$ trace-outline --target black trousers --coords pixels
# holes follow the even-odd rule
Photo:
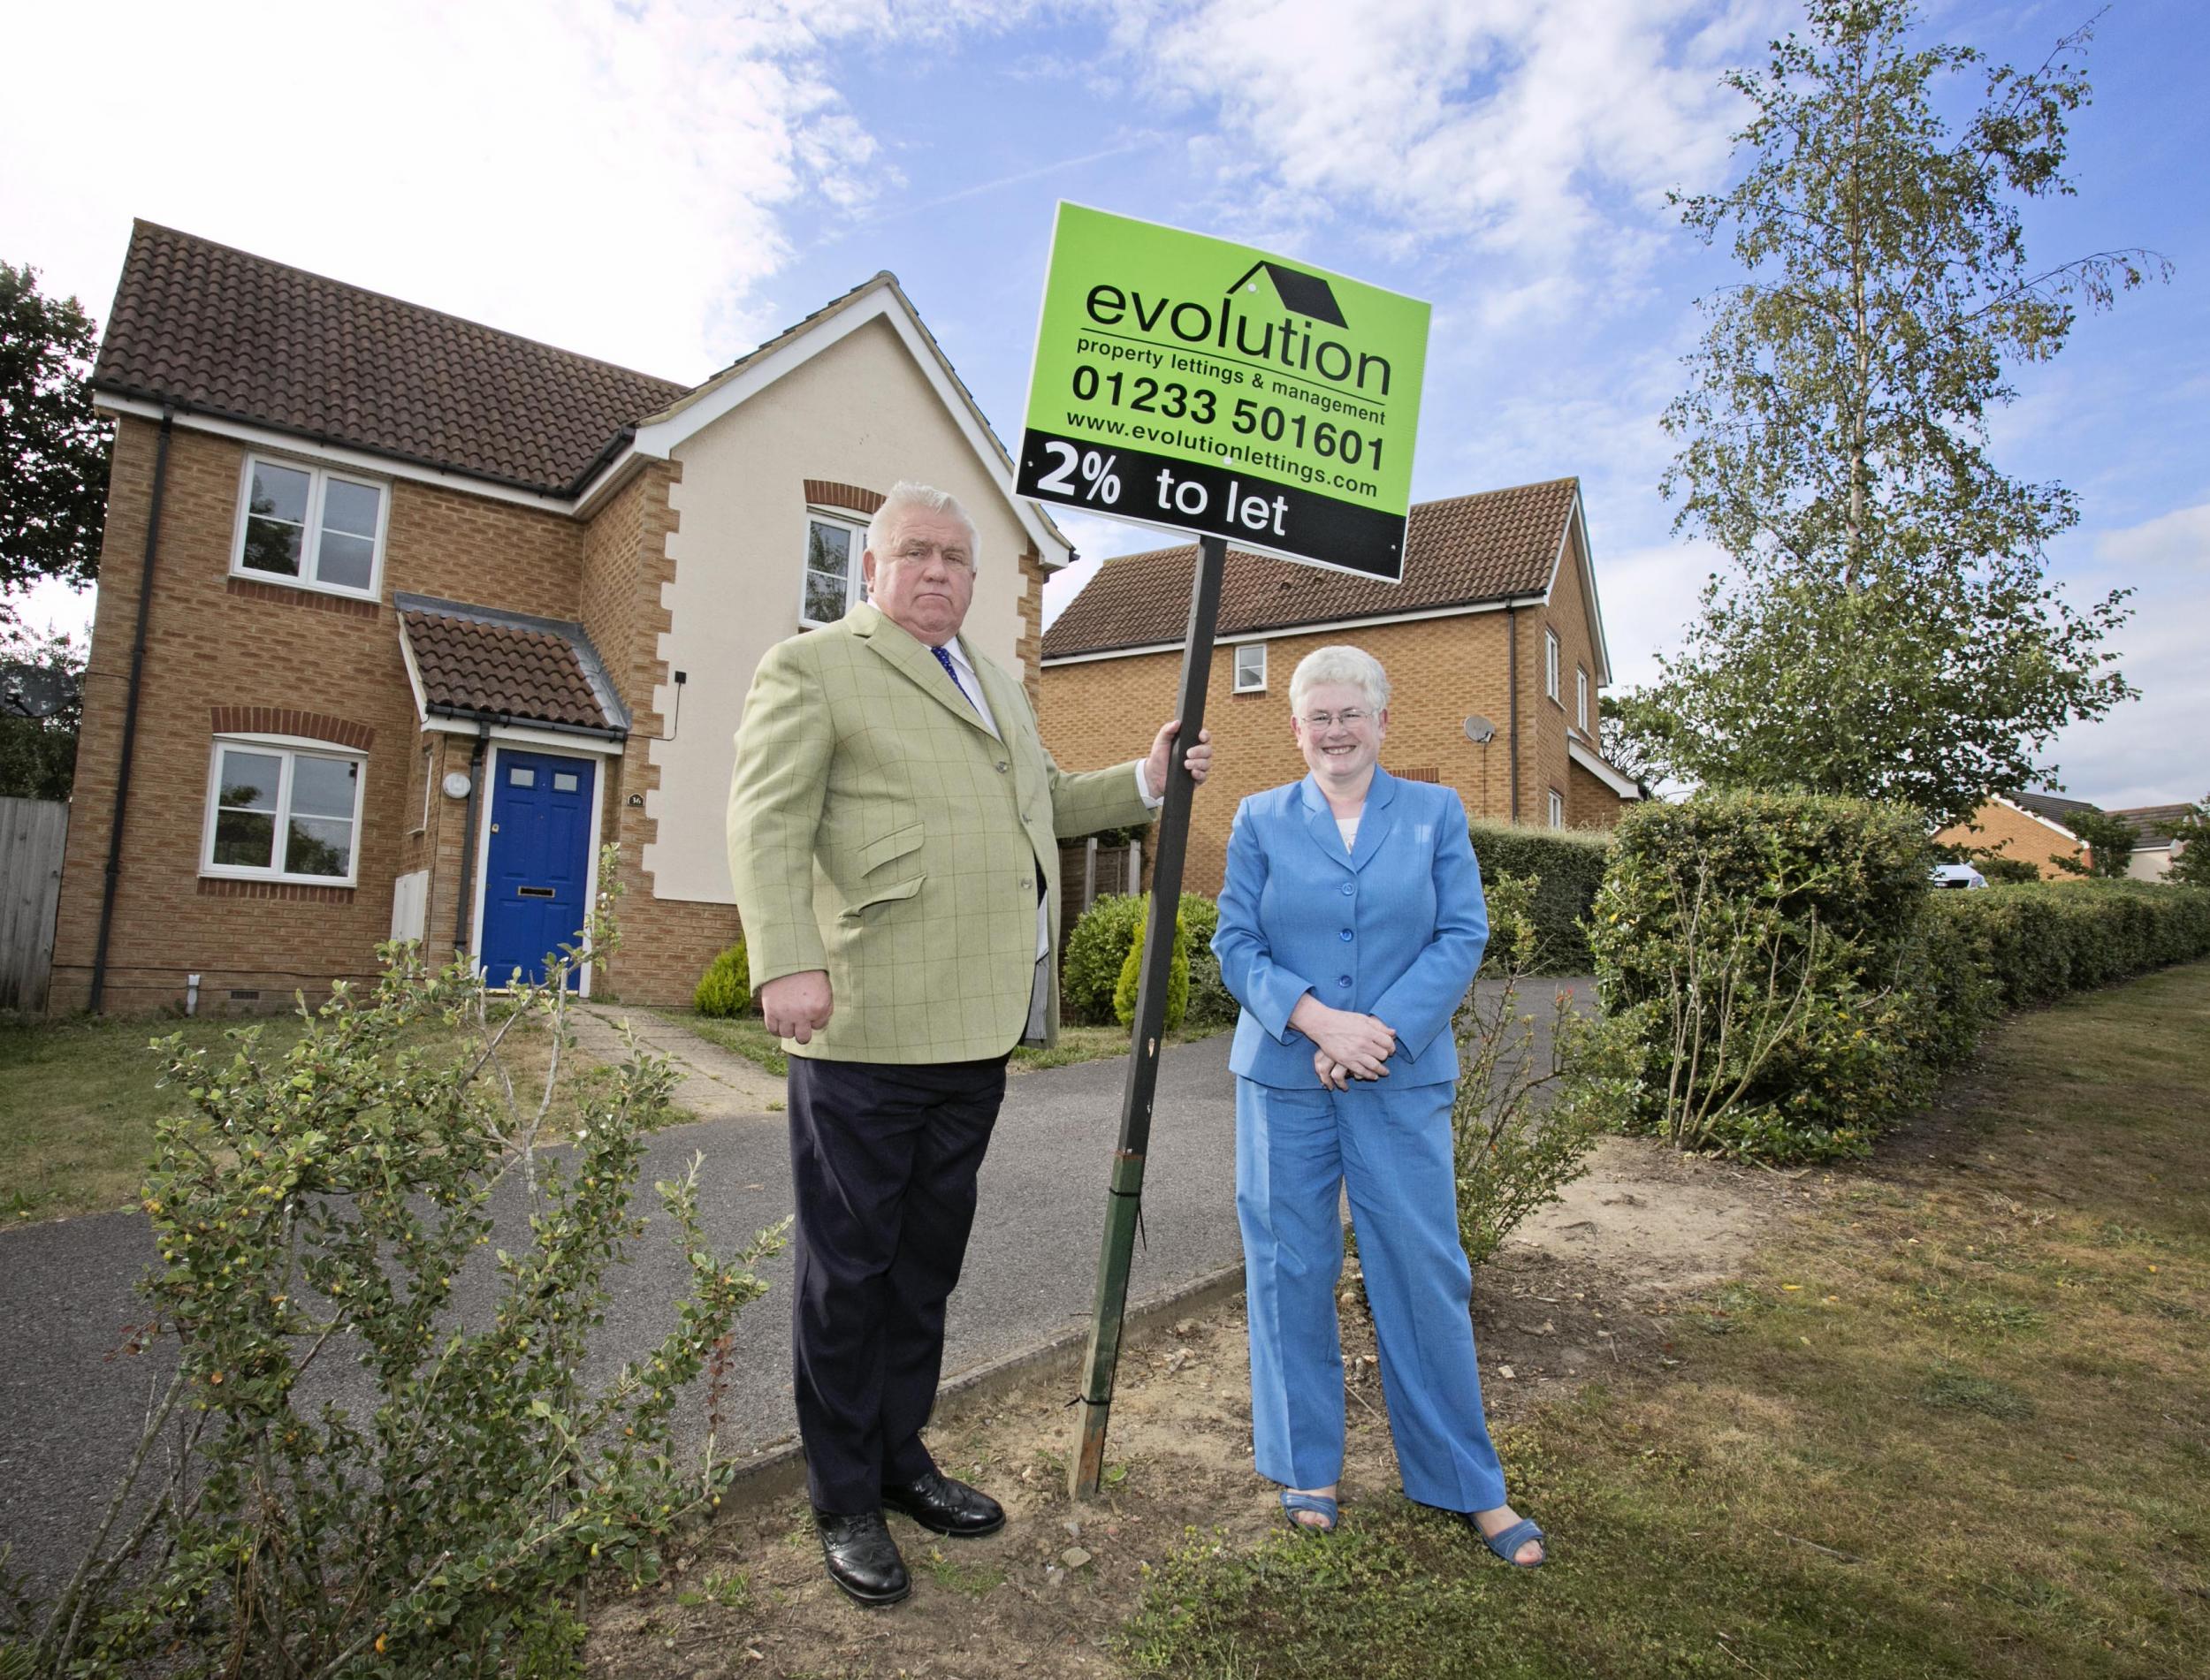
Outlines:
[[[793,1319],[794,1395],[814,1507],[842,1516],[879,1509],[880,1487],[917,1479],[935,1467],[921,1439],[941,1376],[946,1304],[960,1273],[975,1210],[978,1176],[1005,1090],[1005,1059],[913,1066],[789,1058],[789,1110],[796,1213]]]

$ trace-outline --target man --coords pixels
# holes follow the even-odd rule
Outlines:
[[[1017,1041],[1050,1042],[1058,1013],[1051,952],[1057,924],[1057,840],[1141,821],[1161,801],[1177,725],[1161,728],[1147,759],[1088,774],[1062,774],[1044,750],[1021,682],[960,640],[979,559],[973,521],[944,492],[900,483],[872,520],[862,561],[870,598],[834,625],[780,642],[758,667],[738,732],[728,820],[731,865],[755,989],[768,1028],[785,1041],[797,1233],[794,1296],[794,1390],[812,1501],[830,1578],[861,1604],[892,1604],[908,1594],[911,1582],[882,1514],[886,1507],[955,1539],[994,1533],[1005,1520],[996,1501],[939,1472],[920,1437],[939,1380],[946,1303],[958,1276],[975,1208],[976,1183]],[[1203,734],[1185,756],[1193,779],[1205,779],[1211,752]]]

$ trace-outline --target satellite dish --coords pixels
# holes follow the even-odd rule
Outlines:
[[[1496,732],[1495,725],[1484,717],[1476,714],[1467,717],[1464,721],[1464,731],[1469,741],[1479,745],[1486,745],[1493,737]]]
[[[55,716],[65,710],[72,697],[74,685],[69,673],[52,667],[25,663],[0,666],[0,711],[28,718],[42,718]]]

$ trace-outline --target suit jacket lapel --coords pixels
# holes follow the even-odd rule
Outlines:
[[[846,618],[852,633],[916,684],[923,691],[987,737],[990,734],[973,704],[959,690],[926,647],[868,603],[852,606]]]
[[[1378,852],[1395,825],[1395,779],[1377,764],[1364,807],[1352,856],[1352,868],[1361,871]]]
[[[1315,776],[1308,772],[1300,786],[1300,794],[1305,812],[1307,830],[1315,844],[1332,860],[1347,868],[1355,868],[1351,855],[1345,848],[1331,809]]]

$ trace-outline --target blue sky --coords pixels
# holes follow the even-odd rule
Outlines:
[[[1633,684],[1678,637],[1714,555],[1673,534],[1656,483],[1669,453],[1657,424],[1698,327],[1693,300],[1729,272],[1666,212],[1665,188],[1720,186],[1741,103],[1718,80],[1796,15],[1786,0],[1384,0],[1357,9],[1311,0],[758,0],[491,1],[455,8],[412,0],[377,9],[94,4],[22,11],[8,26],[17,62],[65,66],[0,109],[0,256],[31,263],[103,318],[133,214],[672,377],[697,378],[881,268],[895,271],[1004,437],[1018,431],[1054,205],[1061,198],[1247,241],[1434,301],[1436,315],[1414,495],[1436,498],[1569,474],[1582,478],[1616,678]],[[2210,9],[2197,0],[2116,0],[2089,55],[2097,98],[2072,125],[2074,196],[2029,212],[2031,248],[2046,262],[2113,246],[2150,246],[2173,261],[2176,277],[2082,322],[2061,358],[2017,373],[2018,401],[1993,422],[1999,461],[2078,492],[2083,523],[2052,551],[2054,572],[2080,597],[2130,585],[2137,612],[2118,646],[2144,699],[2058,743],[2064,790],[2112,807],[2199,798],[2210,784],[2199,722],[2210,710],[2210,196],[2201,186],[2210,122],[2197,72],[2210,58]],[[2093,4],[1927,0],[1924,31],[2031,65]],[[1144,529],[1078,516],[1065,521],[1086,557],[1152,545]],[[44,591],[27,616],[78,621],[86,605]],[[1055,608],[1088,566],[1052,586]]]

